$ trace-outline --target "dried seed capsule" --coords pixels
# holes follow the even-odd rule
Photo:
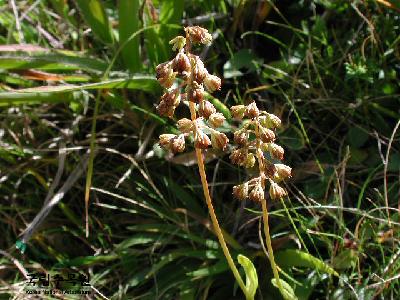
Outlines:
[[[275,200],[276,199],[280,199],[285,196],[287,195],[287,193],[285,189],[284,189],[276,183],[275,182],[271,182],[270,188],[269,190],[269,194],[271,198],[271,199]]]
[[[172,118],[174,114],[175,108],[175,106],[170,104],[168,104],[164,101],[160,101],[160,102],[156,108],[160,116],[166,116]]]
[[[247,106],[245,112],[245,116],[246,116],[253,119],[259,116],[259,110],[255,102],[254,101],[248,105]]]
[[[244,105],[235,105],[237,106],[233,106],[230,108],[233,118],[237,119],[241,119],[245,116],[244,115],[246,108]]]
[[[281,180],[292,177],[291,176],[291,170],[292,170],[289,166],[282,164],[275,164],[276,175],[276,179]]]
[[[181,36],[177,36],[168,43],[171,45],[172,45],[172,50],[174,51],[184,49],[182,48],[186,45],[186,41],[185,37]]]
[[[195,43],[208,44],[212,41],[212,37],[211,34],[209,34],[207,29],[197,26],[190,26],[185,28],[185,31],[189,37],[192,43]]]
[[[240,185],[234,186],[233,189],[233,193],[234,197],[240,200],[244,200],[248,197],[248,193],[249,187],[247,182]]]
[[[230,156],[231,161],[233,164],[242,165],[245,163],[247,157],[247,153],[246,149],[242,149],[237,149],[232,152]]]
[[[272,157],[279,160],[282,160],[284,156],[284,149],[280,146],[274,143],[269,143],[268,146],[268,150],[271,156]]]
[[[198,112],[200,116],[206,118],[204,119],[208,119],[211,114],[216,113],[216,110],[213,104],[212,104],[208,101],[204,100],[199,103]]]
[[[260,182],[258,182],[254,188],[252,190],[249,195],[249,199],[253,201],[260,202],[263,200],[264,200],[264,191]]]
[[[225,134],[217,131],[212,131],[211,135],[211,139],[212,147],[215,149],[224,150],[227,145],[229,141],[229,140]]]
[[[198,84],[202,84],[204,80],[204,79],[208,74],[208,72],[203,63],[201,59],[197,56],[193,56],[192,60],[191,58],[192,76],[193,80],[197,82]]]
[[[273,142],[275,139],[275,133],[271,130],[267,128],[265,128],[260,126],[259,128],[260,132],[260,138],[263,142],[268,143]]]
[[[156,68],[156,77],[159,82],[162,86],[166,88],[170,88],[175,80],[177,74],[173,72],[172,66],[171,62],[167,62],[165,63],[159,64]]]
[[[241,146],[245,146],[247,143],[249,139],[249,135],[247,131],[248,130],[239,130],[235,132],[234,133],[234,142],[239,145]]]
[[[171,142],[171,149],[173,153],[176,153],[183,152],[185,148],[185,140],[183,135],[180,135],[180,136],[173,138]]]
[[[205,149],[209,147],[211,143],[210,139],[209,138],[202,130],[198,130],[196,136],[195,135],[195,140],[194,144],[196,148],[203,149]]]
[[[204,84],[207,89],[211,92],[215,92],[213,91],[218,90],[221,88],[221,79],[215,75],[207,74],[204,80]]]
[[[184,72],[190,72],[191,67],[189,58],[187,56],[182,50],[181,52],[179,52],[173,60],[172,63],[173,70],[178,73],[181,74]]]
[[[171,148],[171,144],[173,139],[177,137],[176,135],[172,134],[163,134],[159,136],[159,144],[164,148],[168,150],[172,149]]]
[[[183,119],[178,120],[177,125],[179,131],[183,133],[189,133],[193,131],[194,129],[194,124],[192,120],[185,118],[181,118]]]
[[[210,125],[215,128],[221,127],[225,119],[225,118],[222,113],[214,113],[210,115],[208,120]]]
[[[251,168],[255,165],[256,159],[253,153],[249,153],[246,158],[245,162],[244,163],[244,167],[247,168]]]
[[[204,94],[204,90],[203,86],[198,84],[195,82],[194,81],[192,85],[187,87],[187,100],[196,103],[200,103],[203,99]]]

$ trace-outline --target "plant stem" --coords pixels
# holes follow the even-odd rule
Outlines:
[[[261,202],[262,206],[263,218],[263,222],[266,241],[268,251],[269,259],[273,271],[274,277],[277,282],[278,288],[281,294],[284,295],[282,286],[279,277],[277,266],[275,262],[269,228],[268,213],[265,196]],[[257,141],[256,144],[256,151],[259,168],[260,177],[261,183],[264,191],[265,189],[265,185],[264,162],[262,156],[259,121],[257,117],[255,125],[255,132]]]
[[[246,296],[246,299],[251,299],[247,296],[245,285],[233,260],[227,246],[224,238],[216,215],[213,206],[211,196],[210,196],[208,184],[205,171],[204,162],[201,149],[195,148],[197,162],[203,190],[209,212],[211,218],[215,233],[217,236],[220,244],[229,266],[232,271],[235,278],[238,284]],[[196,114],[195,105],[193,102],[189,102],[189,105],[191,114],[191,118],[193,121],[196,120]]]

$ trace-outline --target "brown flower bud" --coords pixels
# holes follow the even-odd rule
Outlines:
[[[245,116],[244,115],[246,108],[244,105],[235,105],[237,106],[233,106],[230,108],[233,118],[237,119],[241,119]]]
[[[242,165],[245,163],[247,156],[247,154],[246,149],[240,148],[242,149],[237,149],[232,152],[230,156],[231,161],[233,164]]]
[[[213,104],[206,100],[204,100],[199,103],[198,112],[200,116],[206,118],[204,119],[208,119],[211,114],[216,113],[216,110]]]
[[[176,153],[183,152],[185,148],[185,140],[183,135],[180,135],[180,136],[173,138],[171,142],[171,149],[173,153]]]
[[[172,90],[174,91],[168,91],[164,93],[161,97],[161,101],[165,102],[167,105],[171,105],[176,106],[178,105],[180,100],[179,99],[179,94],[177,90]]]
[[[174,73],[172,67],[171,62],[168,62],[160,64],[156,67],[156,77],[159,82],[162,86],[166,88],[170,88],[175,80],[176,76],[176,73]]]
[[[192,43],[195,43],[208,44],[212,41],[212,37],[211,34],[209,34],[207,29],[197,26],[190,26],[185,28],[185,31],[189,37]]]
[[[168,43],[171,45],[172,45],[172,50],[174,51],[184,49],[182,48],[186,45],[186,41],[185,37],[181,36],[177,36]]]
[[[247,168],[251,168],[255,165],[256,159],[253,153],[249,153],[246,158],[245,162],[244,163],[244,167]]]
[[[271,198],[271,199],[275,200],[276,199],[280,199],[285,196],[287,195],[287,193],[285,189],[284,189],[276,183],[275,182],[271,182],[270,188],[269,190],[269,194]]]
[[[275,133],[271,130],[267,128],[261,126],[259,127],[260,133],[260,138],[263,142],[268,143],[273,142],[275,139]]]
[[[266,116],[266,127],[269,128],[279,128],[281,126],[281,122],[280,118],[273,114],[267,113]]]
[[[225,118],[222,113],[212,113],[209,117],[209,119],[208,120],[210,125],[215,128],[221,127],[225,119]]]
[[[193,131],[194,129],[194,125],[192,120],[185,118],[181,118],[183,119],[178,120],[177,125],[179,131],[183,133],[189,133]]]
[[[272,157],[279,160],[282,160],[284,156],[284,149],[280,146],[274,143],[269,143],[268,150],[271,156]]]
[[[249,135],[247,131],[245,130],[239,130],[235,132],[234,133],[234,142],[237,144],[241,146],[245,146],[247,143],[249,139]]]
[[[260,182],[258,182],[254,188],[252,190],[249,195],[249,199],[253,201],[260,202],[263,200],[264,200],[264,191]]]
[[[248,105],[247,106],[245,111],[245,115],[250,118],[255,118],[259,116],[259,110],[255,102],[254,101]]]
[[[215,75],[207,74],[204,80],[204,84],[207,89],[211,92],[215,92],[213,91],[218,90],[221,88],[221,79]]]
[[[247,182],[240,185],[234,186],[233,189],[233,193],[234,197],[238,199],[239,200],[244,200],[248,197],[248,193],[249,187]]]
[[[212,147],[215,149],[224,150],[227,145],[229,141],[229,140],[225,134],[217,131],[212,131],[211,134],[211,139]]]
[[[276,172],[276,170],[275,165],[270,163],[266,163],[264,166],[264,171],[265,175],[269,178],[273,178],[275,176]]]
[[[191,67],[189,58],[188,58],[186,54],[182,51],[180,52],[179,52],[173,60],[172,63],[173,70],[178,73],[181,74],[184,72],[189,72]]]
[[[187,100],[196,103],[200,103],[203,99],[204,94],[204,90],[203,86],[198,84],[195,82],[193,82],[193,85],[187,87]]]
[[[291,177],[291,170],[292,170],[289,166],[282,164],[274,164],[276,172],[275,176],[278,181]]]
[[[203,131],[199,130],[198,130],[196,135],[195,137],[195,141],[194,143],[195,147],[201,149],[205,149],[209,147],[211,143],[210,139],[209,138]]]
[[[160,116],[166,116],[172,118],[174,114],[175,108],[175,106],[170,104],[168,104],[164,101],[160,101],[160,102],[156,108]]]
[[[197,56],[193,56],[192,60],[191,58],[192,74],[193,80],[200,84],[202,84],[204,80],[204,79],[208,74],[208,72],[203,63],[201,59]]]
[[[168,150],[172,149],[171,148],[171,144],[173,139],[177,137],[176,135],[172,134],[163,134],[159,136],[159,144],[164,148]]]

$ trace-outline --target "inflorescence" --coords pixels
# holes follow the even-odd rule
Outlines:
[[[166,89],[156,109],[160,115],[172,118],[176,108],[182,101],[188,101],[196,104],[196,112],[191,119],[183,118],[177,121],[177,127],[181,134],[161,134],[160,139],[160,145],[174,153],[184,152],[185,148],[185,140],[190,136],[194,136],[194,148],[205,149],[211,146],[215,149],[225,150],[229,141],[226,135],[218,130],[226,120],[223,114],[218,112],[212,103],[205,99],[205,90],[211,93],[221,88],[221,79],[215,75],[209,74],[200,57],[191,53],[191,46],[197,44],[209,44],[213,38],[206,29],[196,26],[185,27],[186,37],[178,36],[171,41],[172,49],[178,53],[173,59],[157,66],[156,70],[158,82]],[[239,105],[231,107],[231,113],[234,118],[242,121],[241,128],[234,133],[234,141],[237,147],[230,155],[232,163],[247,168],[251,168],[258,164],[259,172],[258,176],[242,184],[234,186],[233,193],[236,198],[243,200],[248,198],[255,201],[260,201],[264,200],[266,182],[269,182],[269,194],[272,199],[278,199],[288,194],[286,190],[279,185],[281,181],[291,176],[291,168],[276,161],[282,161],[284,154],[284,149],[275,143],[275,129],[281,126],[281,120],[276,116],[265,111],[260,111],[254,101],[248,105]]]

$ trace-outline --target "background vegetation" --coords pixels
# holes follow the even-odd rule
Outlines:
[[[283,272],[281,276],[294,288],[298,299],[399,299],[399,194],[400,153],[398,123],[400,116],[399,85],[400,63],[400,1],[348,1],[334,0],[269,1],[97,0],[0,0],[0,228],[0,299],[23,298],[24,268],[29,272],[67,272],[72,270],[90,274],[92,286],[110,299],[237,299],[241,296],[210,227],[193,153],[172,156],[160,149],[157,143],[159,133],[174,131],[173,121],[157,117],[155,110],[161,91],[154,74],[155,66],[171,57],[169,40],[189,24],[200,24],[214,34],[214,42],[201,53],[209,70],[223,78],[223,87],[214,103],[229,118],[226,106],[256,100],[260,106],[282,118],[284,127],[278,136],[286,151],[285,162],[294,168],[294,177],[287,184],[290,196],[282,202],[269,202],[270,222],[277,261]],[[271,284],[272,273],[260,237],[260,207],[254,203],[234,201],[231,194],[232,186],[250,175],[230,164],[226,154],[209,150],[207,171],[220,223],[229,235],[230,247],[235,255],[242,253],[251,258],[257,268],[260,284],[256,299],[278,299],[277,291]],[[24,246],[20,235],[41,209],[46,199],[60,189],[69,180],[75,181]],[[92,172],[89,212],[89,237],[85,236],[85,185]],[[92,144],[97,149],[92,168],[83,170],[80,161],[89,161],[85,155]],[[337,276],[327,266],[335,268]]]

